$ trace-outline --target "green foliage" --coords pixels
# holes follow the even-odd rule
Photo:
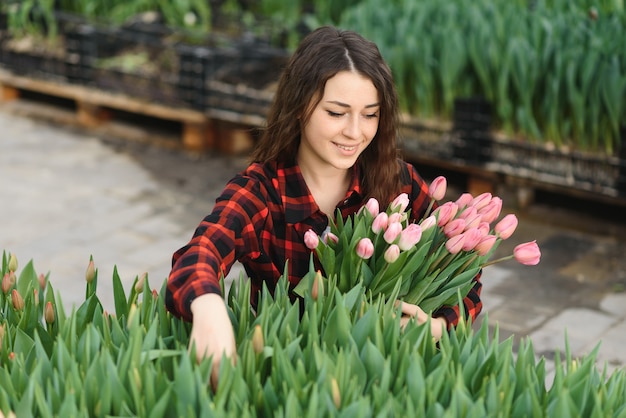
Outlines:
[[[476,332],[465,322],[435,345],[427,327],[410,323],[403,332],[399,325],[400,312],[390,303],[368,297],[359,287],[343,295],[332,280],[315,301],[307,291],[301,304],[290,302],[287,279],[282,278],[273,297],[264,288],[256,316],[249,306],[250,285],[246,279],[231,287],[227,295],[228,307],[236,332],[238,359],[236,366],[224,361],[215,393],[209,387],[210,358],[198,364],[187,350],[190,325],[171,316],[164,307],[165,282],[159,291],[150,287],[147,277],[136,279],[128,295],[114,277],[116,315],[104,311],[94,291],[87,292],[86,300],[66,317],[63,313],[60,295],[54,295],[50,283],[37,276],[30,262],[26,264],[9,291],[0,293],[1,318],[0,369],[0,410],[6,416],[11,410],[18,416],[152,416],[351,416],[583,416],[622,417],[626,412],[626,381],[622,370],[608,376],[595,368],[595,352],[583,359],[573,359],[568,349],[562,362],[557,355],[554,383],[547,386],[545,360],[536,358],[530,342],[524,340],[515,355],[511,338],[500,343],[497,330],[491,336],[486,320]],[[25,292],[23,309],[15,309],[10,296],[13,289]],[[54,320],[45,322],[43,300],[55,307]],[[261,350],[255,350],[253,336],[257,324],[262,334]],[[10,277],[8,255],[3,252],[2,277]]]

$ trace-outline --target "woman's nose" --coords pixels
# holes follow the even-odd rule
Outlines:
[[[351,138],[356,139],[360,137],[362,132],[359,117],[351,117],[347,119],[346,125],[344,128],[343,134],[347,137]]]

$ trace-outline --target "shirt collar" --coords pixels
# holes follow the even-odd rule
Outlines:
[[[295,161],[290,162],[278,162],[276,168],[276,172],[278,183],[278,191],[280,194],[285,212],[285,219],[287,223],[292,224],[301,222],[319,212],[319,208],[315,202],[313,197],[310,193],[299,167]],[[362,200],[361,192],[362,188],[358,163],[352,169],[352,179],[344,200],[338,204],[348,204],[356,199]]]

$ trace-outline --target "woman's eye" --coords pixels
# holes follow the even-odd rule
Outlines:
[[[329,116],[334,117],[339,117],[343,115],[342,113],[339,113],[331,111],[327,111],[329,115]]]
[[[373,119],[378,117],[378,114],[376,113],[372,113],[374,114],[368,114],[364,116],[368,119]]]

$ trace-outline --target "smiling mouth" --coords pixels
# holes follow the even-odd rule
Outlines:
[[[341,149],[347,151],[352,151],[356,149],[358,147],[356,146],[346,146],[339,144],[335,143],[336,146]]]

